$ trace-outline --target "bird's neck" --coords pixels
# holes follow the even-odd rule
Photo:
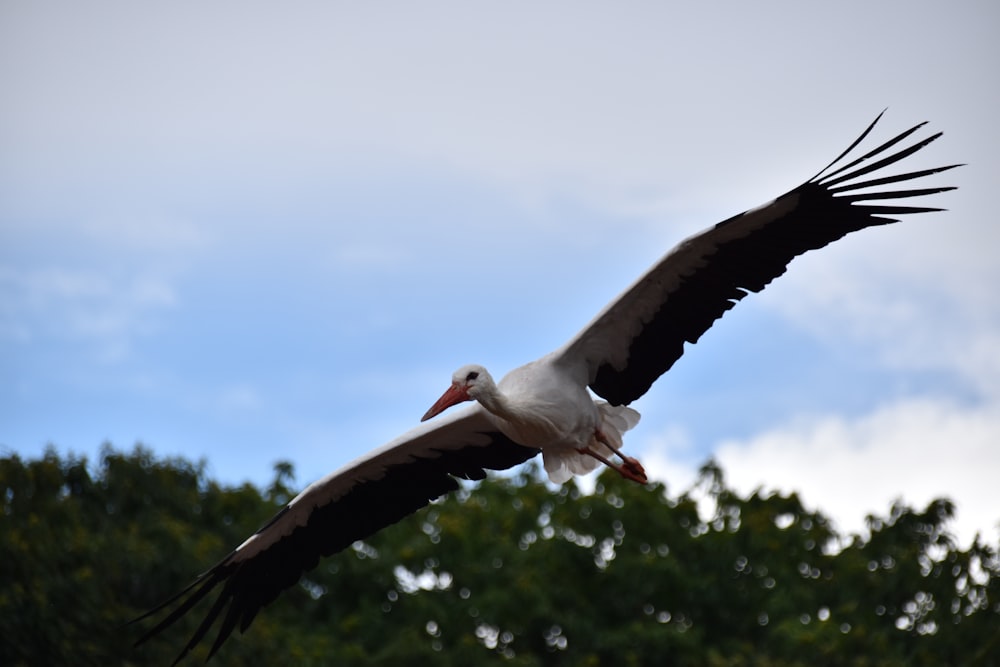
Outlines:
[[[494,383],[489,386],[482,389],[484,389],[476,399],[485,409],[494,415],[509,421],[516,419],[516,411],[512,403],[504,393]]]

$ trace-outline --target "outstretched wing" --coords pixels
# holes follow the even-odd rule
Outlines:
[[[427,505],[430,501],[458,488],[458,479],[483,480],[487,470],[504,470],[534,457],[539,451],[518,445],[496,430],[480,406],[475,405],[421,426],[309,486],[257,532],[181,592],[141,617],[136,622],[170,607],[170,612],[135,643],[139,645],[174,623],[221,584],[222,588],[209,611],[174,663],[180,662],[204,637],[221,616],[222,621],[209,655],[213,655],[237,626],[244,632],[260,609],[298,581],[302,574],[316,567],[320,558],[340,551]]]
[[[862,229],[899,221],[895,216],[942,210],[937,208],[900,204],[896,200],[945,192],[953,187],[874,190],[869,188],[904,183],[953,168],[958,165],[866,178],[903,160],[940,137],[940,132],[902,148],[897,147],[925,124],[917,125],[853,160],[848,157],[876,126],[881,113],[852,145],[812,179],[767,204],[732,217],[681,242],[610,305],[555,355],[584,374],[591,389],[614,405],[628,404],[643,395],[657,378],[669,369],[683,354],[685,342],[694,344],[713,323],[748,294],[759,291],[784,272],[791,259]]]

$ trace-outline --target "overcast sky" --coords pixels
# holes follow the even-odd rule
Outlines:
[[[846,531],[862,530],[865,513],[885,513],[895,497],[920,507],[940,495],[959,503],[955,530],[966,543],[977,530],[997,540],[1000,433],[1000,234],[993,203],[1000,173],[999,7],[993,2],[617,2],[295,2],[3,2],[0,15],[0,453],[37,457],[48,444],[95,459],[103,442],[207,461],[211,475],[227,483],[267,483],[275,460],[291,460],[303,485],[413,426],[463,363],[480,362],[499,375],[558,346],[683,236],[788,191],[820,170],[888,106],[876,140],[925,120],[945,137],[911,161],[914,168],[966,162],[933,182],[962,188],[939,198],[948,211],[861,233],[795,262],[784,277],[728,314],[636,405],[644,417],[625,445],[676,493],[689,486],[698,466],[714,455],[737,488],[796,490]]]

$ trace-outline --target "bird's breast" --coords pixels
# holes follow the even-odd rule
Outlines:
[[[588,444],[598,423],[599,415],[593,400],[585,388],[545,366],[538,367],[530,366],[513,371],[501,381],[507,409],[504,415],[489,415],[500,431],[519,444],[535,448],[558,447],[582,447]]]

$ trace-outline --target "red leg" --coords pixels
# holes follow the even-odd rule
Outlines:
[[[578,452],[591,456],[616,471],[625,478],[645,485],[648,481],[644,470],[638,461],[630,457],[621,456],[625,464],[620,467],[602,455],[588,447],[577,449]]]
[[[630,479],[637,481],[643,484],[647,483],[647,477],[643,467],[637,459],[626,455],[611,443],[605,435],[599,429],[595,429],[595,438],[607,447],[619,457],[623,462],[622,469],[629,471],[629,475],[623,475]],[[620,468],[618,472],[623,472]]]

